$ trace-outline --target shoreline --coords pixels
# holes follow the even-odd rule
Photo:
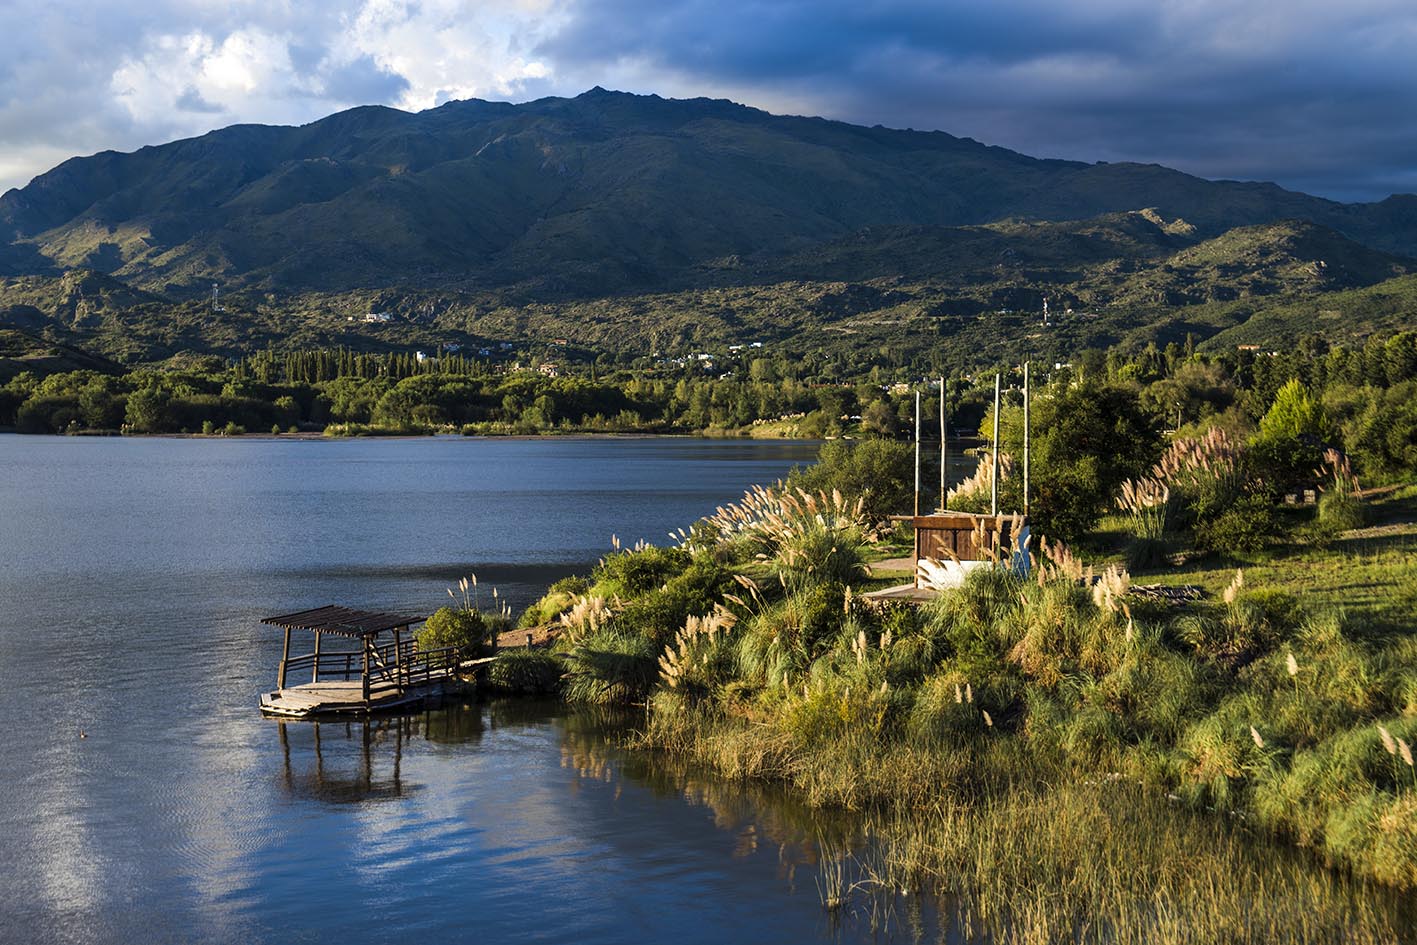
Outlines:
[[[379,433],[363,435],[329,435],[319,431],[303,431],[277,434],[253,432],[235,434],[171,433],[123,433],[116,431],[78,431],[71,433],[23,433],[12,428],[2,428],[0,434],[28,437],[119,439],[219,440],[301,440],[305,441],[402,440],[454,439],[465,440],[646,439],[698,439],[768,443],[775,442],[814,443],[833,439],[854,440],[854,436],[815,438],[793,437],[754,437],[747,435],[702,432],[612,432],[588,431],[504,434],[488,433],[471,434],[451,433]]]

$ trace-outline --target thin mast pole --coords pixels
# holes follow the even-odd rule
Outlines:
[[[939,413],[940,435],[940,474],[939,479],[940,511],[945,512],[947,505],[947,466],[948,462],[945,403],[945,380],[942,375],[939,380],[940,386]]]
[[[997,516],[999,512],[999,477],[1000,473],[999,454],[1001,384],[1001,374],[996,372],[996,380],[994,398],[992,471],[991,480],[991,515]]]
[[[915,470],[914,493],[914,515],[919,517],[920,511],[921,476],[920,455],[921,420],[920,414],[921,404],[921,392],[917,391],[915,397]]]
[[[1030,362],[1026,361],[1024,369],[1024,425],[1023,434],[1024,438],[1022,475],[1023,479],[1023,511],[1025,516],[1029,514],[1030,500],[1030,438],[1031,434],[1030,417],[1030,401],[1031,397],[1030,378]]]

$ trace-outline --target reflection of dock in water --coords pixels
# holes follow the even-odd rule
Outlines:
[[[293,796],[335,803],[346,803],[402,797],[414,793],[421,786],[404,780],[404,752],[419,741],[464,742],[480,739],[482,728],[479,712],[450,710],[407,716],[391,716],[342,721],[276,722],[283,756],[282,785]]]

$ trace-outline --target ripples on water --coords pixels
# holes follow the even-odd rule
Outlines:
[[[540,706],[470,706],[370,724],[281,724],[258,717],[256,694],[273,681],[281,640],[259,617],[330,602],[425,612],[442,604],[447,586],[471,570],[520,607],[559,575],[586,570],[615,534],[625,541],[657,538],[814,455],[811,445],[677,440],[411,441],[105,440],[2,436],[0,454],[0,706],[9,728],[0,773],[0,940],[35,942],[383,942],[392,940],[770,942],[854,939],[866,932],[832,925],[821,908],[811,861],[820,824],[765,788],[727,785],[618,757],[591,724]]]

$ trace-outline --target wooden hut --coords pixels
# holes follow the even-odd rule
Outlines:
[[[900,601],[919,602],[933,599],[937,594],[940,577],[945,574],[961,583],[969,571],[1001,562],[1008,564],[1026,522],[1025,516],[952,511],[937,511],[931,515],[893,516],[893,520],[911,523],[914,529],[914,547],[911,561],[912,579],[910,583],[868,593],[863,597],[878,602]],[[934,586],[929,586],[922,578],[922,562],[932,569],[935,579]]]
[[[325,714],[362,714],[414,705],[441,693],[456,678],[460,663],[455,648],[420,650],[411,629],[427,618],[328,606],[262,619],[262,623],[283,628],[284,642],[275,690],[261,694],[261,711],[268,715],[299,718]],[[305,655],[290,656],[291,640],[294,631],[313,632],[313,650]],[[323,638],[328,635],[357,643],[357,649],[346,643],[337,649],[322,650]]]

